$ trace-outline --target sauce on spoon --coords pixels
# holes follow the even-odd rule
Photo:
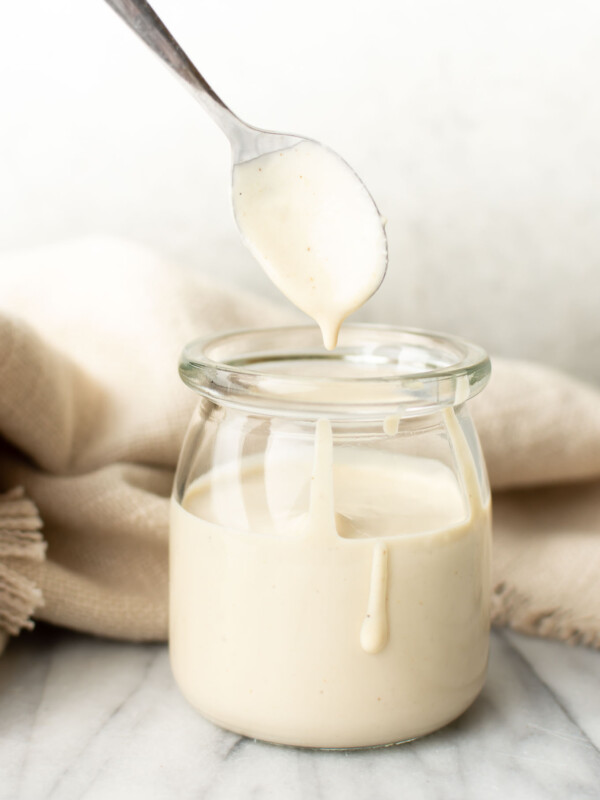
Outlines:
[[[233,204],[236,220],[249,248],[274,283],[295,305],[314,319],[321,328],[325,347],[330,350],[336,346],[340,326],[344,319],[363,304],[379,287],[387,268],[387,244],[383,220],[365,186],[345,161],[328,148],[309,140],[302,140],[298,145],[236,164],[233,170]]]

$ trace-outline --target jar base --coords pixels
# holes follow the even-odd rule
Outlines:
[[[256,736],[233,725],[224,724],[217,719],[203,713],[190,704],[195,711],[208,721],[221,729],[238,735],[252,741],[266,744],[277,747],[300,749],[309,751],[338,752],[361,751],[383,749],[407,744],[430,735],[446,727],[459,718],[471,707],[481,692],[481,687],[474,696],[463,709],[446,720],[411,736],[391,741],[361,745],[339,745],[334,746],[316,745],[276,741],[265,736]]]

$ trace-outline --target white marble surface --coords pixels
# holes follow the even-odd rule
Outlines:
[[[159,798],[218,800],[266,799],[281,800],[430,800],[506,800],[581,800],[600,797],[600,653],[498,631],[494,632],[488,680],[481,696],[463,717],[442,731],[410,744],[374,751],[342,753],[306,751],[263,744],[223,731],[200,717],[184,702],[172,680],[166,646],[113,643],[42,627],[12,642],[0,662],[0,795],[1,800]]]

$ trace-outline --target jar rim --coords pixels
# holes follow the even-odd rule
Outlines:
[[[324,349],[319,329],[313,324],[236,330],[197,339],[186,345],[180,357],[179,374],[186,385],[217,404],[277,415],[315,418],[320,416],[345,417],[419,416],[450,406],[460,405],[481,391],[489,379],[491,368],[490,360],[482,348],[456,336],[414,328],[353,322],[342,327],[338,347],[332,351]]]

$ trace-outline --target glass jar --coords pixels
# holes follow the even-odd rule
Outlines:
[[[281,744],[323,748],[369,747],[404,741],[429,733],[456,718],[472,703],[483,685],[488,657],[490,577],[490,492],[478,439],[465,403],[487,384],[490,363],[483,350],[455,337],[383,326],[344,325],[336,351],[324,351],[318,328],[305,326],[236,332],[192,343],[183,352],[179,374],[201,397],[187,432],[177,470],[171,509],[170,558],[170,652],[174,676],[186,698],[208,719],[240,734]]]

